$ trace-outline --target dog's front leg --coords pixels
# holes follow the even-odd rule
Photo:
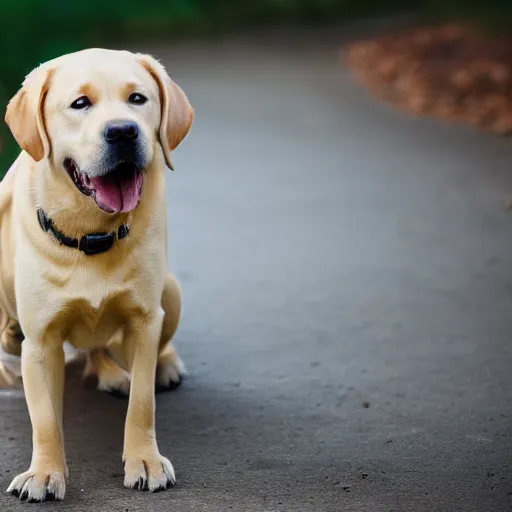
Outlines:
[[[31,464],[29,470],[15,477],[6,491],[29,501],[60,500],[65,497],[67,471],[63,441],[62,418],[64,375],[64,353],[62,344],[47,340],[38,344],[29,339],[24,339],[22,353],[22,377],[33,433],[33,451]]]
[[[129,367],[131,371],[131,384],[125,430],[123,457],[125,468],[125,474],[124,483],[125,487],[143,490],[157,491],[171,487],[175,482],[174,470],[169,460],[160,455],[156,439],[155,428],[155,405],[154,386],[159,343],[164,313],[162,309],[151,318],[146,318],[142,321],[134,323],[126,339],[126,351]]]

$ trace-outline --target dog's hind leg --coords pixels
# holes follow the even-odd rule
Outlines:
[[[9,319],[6,326],[3,331],[0,337],[0,343],[3,350],[9,354],[17,356],[21,356],[21,345],[24,338],[23,333],[19,324],[16,320]]]
[[[18,322],[14,320],[4,317],[5,326],[0,336],[0,388],[10,388],[21,384],[21,344],[24,337]]]
[[[8,365],[0,361],[0,389],[12,388],[16,386],[22,382],[19,376],[12,372]]]
[[[159,348],[159,353],[157,362],[156,387],[157,391],[166,390],[172,390],[179,386],[186,373],[185,367],[171,343],[171,340],[175,333],[179,323],[181,311],[181,296],[179,286],[175,277],[171,273],[166,277],[161,305],[165,313],[163,323]]]

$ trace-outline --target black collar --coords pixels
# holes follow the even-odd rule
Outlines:
[[[113,245],[116,240],[120,240],[128,236],[129,232],[129,226],[125,224],[121,225],[116,232],[106,233],[92,233],[84,235],[80,239],[68,237],[56,229],[51,218],[50,219],[42,209],[38,209],[37,214],[39,223],[44,232],[51,232],[60,244],[72,248],[78,249],[87,255],[93,255],[102,253],[108,251]]]

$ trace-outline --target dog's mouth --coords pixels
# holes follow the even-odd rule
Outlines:
[[[120,162],[109,172],[105,175],[92,177],[86,173],[81,171],[72,159],[66,157],[64,165],[70,177],[77,188],[81,193],[94,199],[100,209],[108,213],[130,212],[137,206],[141,196],[143,180],[143,174],[142,170],[132,163],[126,162]]]

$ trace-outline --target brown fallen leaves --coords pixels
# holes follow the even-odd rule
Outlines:
[[[456,120],[502,135],[512,134],[512,36],[484,36],[468,27],[457,25],[446,25],[441,27],[423,28],[352,44],[345,50],[349,65],[358,79],[380,98],[418,114],[432,115],[448,120]]]

